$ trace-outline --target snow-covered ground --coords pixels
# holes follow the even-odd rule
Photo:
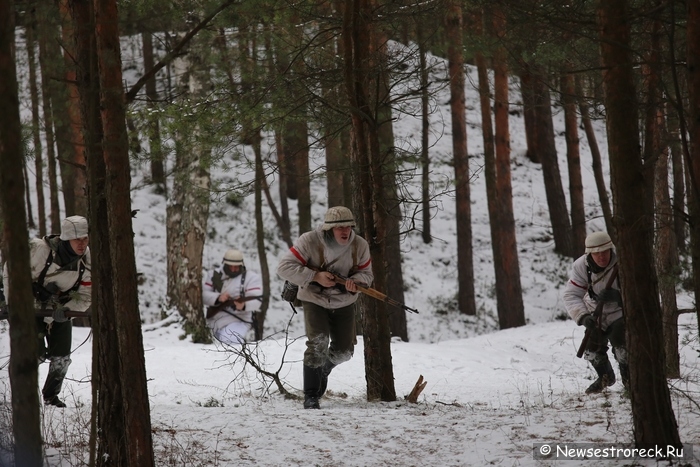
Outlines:
[[[584,396],[583,391],[593,380],[593,370],[574,355],[584,332],[565,316],[561,297],[571,261],[554,254],[541,168],[525,158],[524,122],[518,114],[511,115],[512,176],[520,267],[527,325],[516,329],[497,331],[494,276],[484,181],[482,144],[474,68],[467,79],[468,136],[471,169],[474,175],[471,186],[475,284],[479,314],[475,317],[461,316],[456,309],[456,254],[454,197],[449,191],[451,147],[447,89],[440,89],[435,98],[431,150],[434,190],[433,243],[424,244],[419,232],[410,232],[402,242],[407,304],[421,312],[407,315],[410,342],[393,341],[392,360],[398,401],[388,403],[366,402],[362,337],[352,360],[333,370],[320,412],[304,410],[300,400],[282,397],[269,380],[263,379],[231,351],[220,346],[194,344],[185,339],[177,315],[165,307],[165,199],[148,188],[136,188],[132,194],[133,209],[139,209],[134,226],[138,270],[144,280],[139,289],[157,465],[196,466],[410,466],[553,465],[561,460],[539,458],[541,443],[559,443],[560,447],[628,447],[633,439],[629,399],[622,397],[620,383],[598,396]],[[68,409],[42,409],[48,466],[80,465],[76,440],[86,440],[90,402],[91,340],[89,329],[75,328],[73,361],[63,393]],[[273,276],[265,340],[249,348],[268,370],[277,371],[287,390],[299,397],[302,388],[303,318],[279,298],[282,281]],[[680,316],[681,379],[670,381],[681,440],[700,453],[700,420],[698,406],[698,331],[694,314]],[[259,270],[253,218],[253,199],[249,195],[238,208],[217,200],[212,205],[204,265],[216,265],[228,247],[241,248],[249,268]],[[582,134],[581,147],[588,232],[602,228],[588,145]],[[420,139],[420,121],[407,115],[396,115],[397,146],[409,151]],[[286,246],[279,238],[270,210],[265,208],[267,259],[273,273]],[[9,339],[6,320],[0,324],[0,394],[10,397],[7,370]],[[563,185],[567,187],[562,111],[555,107],[555,128]],[[565,465],[661,465],[655,460],[617,459],[568,461]],[[313,216],[320,223],[325,208],[325,183],[319,179],[313,181]],[[217,171],[214,177],[249,178],[249,169],[229,158],[229,172]],[[428,383],[416,405],[404,400],[421,374]],[[407,192],[418,193],[420,168],[407,164],[417,177],[405,179]],[[601,152],[606,155],[604,124],[596,125]],[[145,166],[133,165],[134,186],[139,186]],[[0,408],[0,424],[9,422],[8,399]],[[520,99],[515,85],[510,99],[516,111]],[[313,165],[323,165],[322,152],[314,151]],[[679,290],[682,306],[692,306],[686,294]],[[47,364],[40,366],[40,379],[46,378]],[[0,425],[0,440],[10,431]],[[436,78],[444,77],[444,67],[438,67]],[[271,175],[272,193],[278,192]]]

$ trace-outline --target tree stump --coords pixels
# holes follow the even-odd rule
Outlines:
[[[406,396],[406,400],[411,403],[416,403],[419,396],[424,389],[427,384],[427,381],[423,381],[423,377],[424,376],[420,375],[417,381],[412,390],[408,396]]]

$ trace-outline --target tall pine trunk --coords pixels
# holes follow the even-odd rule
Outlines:
[[[476,315],[476,306],[474,286],[470,190],[469,183],[470,179],[467,146],[465,95],[465,83],[462,32],[462,12],[460,4],[455,2],[448,2],[445,23],[448,46],[448,69],[450,84],[450,101],[453,155],[455,175],[457,246],[458,306],[461,314]]]
[[[569,189],[571,210],[572,244],[573,251],[585,251],[586,224],[580,154],[580,149],[576,109],[575,82],[574,77],[569,71],[568,66],[561,77],[561,94],[565,117],[565,130],[566,148],[569,182]]]
[[[630,18],[626,0],[606,0],[599,3],[597,8],[601,55],[604,72],[603,82],[607,115],[607,124],[613,192],[615,203],[615,221],[618,235],[617,244],[620,261],[620,276],[626,315],[627,347],[629,354],[631,401],[635,445],[640,449],[655,446],[671,446],[682,448],[665,375],[662,323],[657,280],[654,268],[653,247],[653,172],[645,168],[640,149],[634,69],[635,64],[630,51]]]
[[[582,123],[586,135],[592,158],[592,168],[597,189],[600,206],[603,212],[606,229],[614,242],[616,237],[612,216],[612,212],[605,180],[602,169],[602,160],[601,155],[593,127],[590,117],[590,113],[586,98],[583,94],[583,87],[578,76],[575,80],[576,90],[579,100],[579,106]]]
[[[127,440],[127,465],[147,467],[154,465],[153,445],[144,353],[139,310],[130,198],[130,173],[126,121],[125,100],[122,81],[121,61],[116,0],[105,0],[95,3],[97,51],[100,81],[100,102],[102,127],[104,136],[102,149],[105,165],[105,186],[107,210],[109,251],[111,260],[111,277],[118,341],[119,366],[121,381],[129,383],[122,386],[123,418],[127,421],[123,435]]]
[[[695,302],[700,303],[700,22],[700,0],[689,0],[686,2],[688,11],[687,32],[687,73],[689,113],[688,125],[689,141],[689,150],[686,154],[686,164],[690,182],[688,190],[690,213],[690,237],[693,268]],[[696,306],[696,315],[700,326],[700,306]],[[684,127],[681,126],[681,134]]]
[[[2,219],[11,219],[11,222],[0,222],[3,232],[3,237],[12,240],[12,247],[3,245],[2,257],[6,259],[8,269],[12,271],[6,293],[13,298],[9,316],[10,346],[11,357],[9,362],[12,414],[12,433],[14,437],[14,461],[17,466],[39,467],[43,466],[39,400],[37,389],[38,381],[36,330],[33,309],[28,228],[25,221],[26,215],[23,199],[25,188],[22,173],[24,162],[18,88],[14,56],[14,13],[11,0],[0,0],[0,107],[3,111],[0,115],[0,202],[0,211],[3,215]]]
[[[535,137],[539,160],[541,161],[546,196],[554,241],[554,251],[562,255],[572,257],[578,256],[573,249],[571,234],[571,225],[569,219],[568,210],[558,163],[552,116],[551,102],[548,79],[545,70],[540,66],[535,66],[533,76],[536,122]]]
[[[498,253],[494,248],[497,306],[500,330],[525,325],[524,304],[523,304],[512,197],[509,120],[509,105],[507,51],[502,47],[497,47],[494,56],[494,102],[495,132],[494,136],[495,158],[492,162],[492,176],[487,178],[487,190],[494,198],[489,200],[489,213],[492,218],[491,233],[493,242],[498,244]],[[497,8],[493,13],[493,31],[499,42],[504,39],[506,32],[506,23],[505,12]],[[479,78],[480,87],[482,79],[488,87],[488,81],[485,68]],[[482,115],[488,110],[482,101]],[[493,187],[488,187],[489,182]]]
[[[343,20],[343,35],[345,58],[344,68],[346,85],[352,118],[352,154],[356,164],[360,202],[357,209],[372,258],[376,289],[386,290],[385,245],[382,240],[386,234],[386,218],[380,206],[383,201],[383,188],[381,184],[381,173],[379,148],[378,125],[371,117],[377,114],[371,106],[371,89],[376,89],[377,83],[371,83],[370,78],[378,61],[371,55],[377,51],[371,50],[373,31],[370,25],[372,18],[372,0],[347,0]],[[367,300],[362,322],[363,328],[367,400],[395,401],[396,397],[391,359],[391,336],[386,304],[377,300]]]
[[[29,17],[33,19],[26,29],[27,33],[27,45],[29,76],[29,82],[32,117],[32,137],[35,161],[34,165],[35,171],[35,188],[37,200],[39,237],[43,237],[47,234],[46,227],[46,214],[44,190],[44,172],[40,124],[39,101],[39,92],[37,86],[37,75],[36,71],[37,67],[35,49],[35,29],[34,12]]]

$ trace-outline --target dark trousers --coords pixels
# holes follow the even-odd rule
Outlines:
[[[304,365],[313,368],[321,367],[329,360],[334,366],[347,361],[353,356],[354,346],[356,342],[354,308],[354,304],[349,306],[337,309],[328,309],[306,301],[302,302],[304,313],[307,340],[306,344],[307,348],[304,354]]]
[[[60,323],[55,321],[49,324],[45,323],[42,318],[36,318],[39,358],[42,359],[57,357],[64,357],[70,355],[72,340],[72,324],[71,320]]]
[[[596,329],[591,332],[586,348],[585,359],[589,361],[595,366],[607,361],[608,342],[612,346],[614,355],[620,364],[627,364],[627,356],[625,338],[625,332],[624,319],[621,318],[611,323],[604,331]]]
[[[50,359],[49,371],[42,392],[43,397],[47,402],[57,397],[61,390],[63,381],[71,362],[70,357],[72,338],[72,324],[71,320],[61,323],[54,321],[49,324],[45,323],[42,318],[37,318],[36,322],[37,328],[38,350],[38,355],[40,362]]]

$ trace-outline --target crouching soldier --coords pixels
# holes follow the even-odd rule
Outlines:
[[[585,254],[573,262],[570,278],[565,287],[564,298],[566,310],[576,323],[587,328],[589,336],[583,357],[590,362],[599,377],[585,390],[586,394],[599,393],[606,387],[613,385],[616,381],[615,374],[608,357],[608,341],[611,345],[613,353],[619,365],[621,379],[626,390],[629,385],[629,370],[625,340],[625,332],[622,303],[618,278],[615,279],[610,288],[605,288],[608,280],[618,266],[614,245],[609,235],[605,232],[593,232],[585,239]],[[600,327],[593,313],[599,302],[604,302],[600,319]]]
[[[60,235],[53,235],[30,240],[30,259],[33,293],[36,300],[36,307],[42,310],[52,310],[52,317],[36,317],[39,363],[50,360],[48,375],[42,391],[44,404],[62,408],[66,406],[59,396],[66,373],[71,362],[72,327],[71,318],[65,316],[67,311],[86,312],[91,305],[91,259],[88,244],[88,221],[82,216],[70,216],[62,222]],[[9,289],[9,272],[6,264],[3,271],[3,279],[6,296]],[[12,307],[12,297],[7,296],[8,307]]]
[[[307,342],[304,357],[303,379],[305,400],[304,405],[305,409],[320,409],[319,400],[325,392],[329,374],[335,366],[348,360],[352,357],[356,340],[354,310],[357,297],[357,284],[369,286],[373,279],[368,243],[353,231],[355,221],[352,212],[345,206],[330,207],[325,215],[324,222],[316,230],[302,234],[290,249],[280,260],[277,271],[279,276],[299,286],[298,297],[301,301],[304,312]],[[336,284],[334,274],[348,278],[343,285]]]

